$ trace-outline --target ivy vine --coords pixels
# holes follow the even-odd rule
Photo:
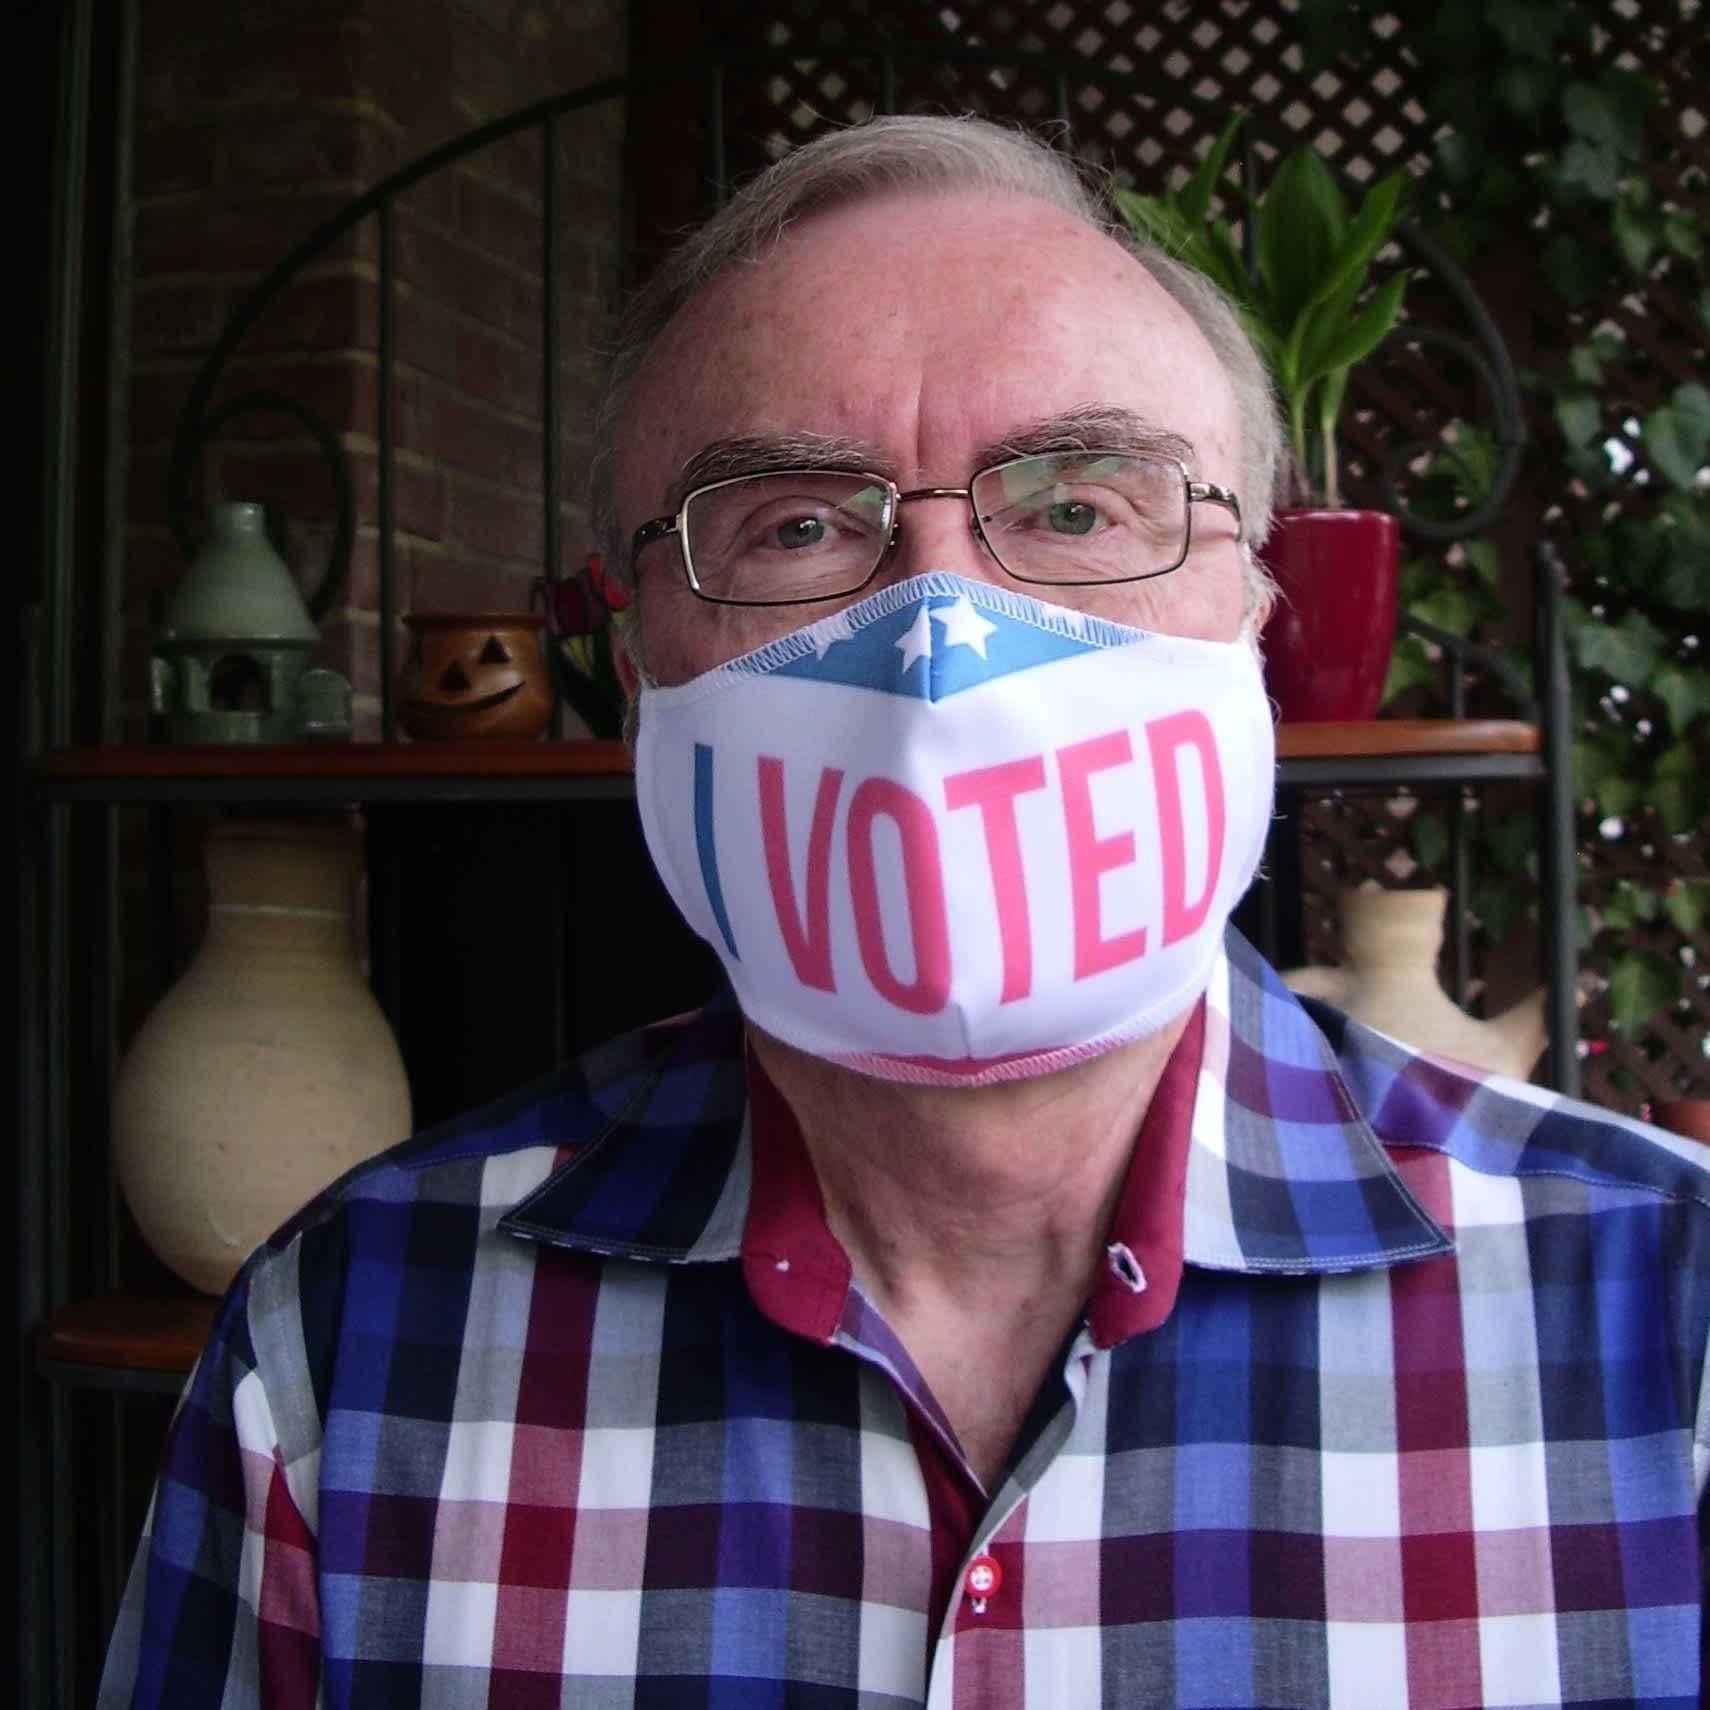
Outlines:
[[[1531,452],[1566,474],[1572,507],[1541,526],[1555,527],[1575,578],[1563,617],[1573,697],[1575,791],[1599,836],[1640,852],[1698,832],[1710,808],[1710,392],[1703,383],[1710,312],[1703,170],[1686,155],[1690,139],[1654,81],[1610,51],[1600,7],[1554,0],[1303,0],[1302,21],[1310,69],[1356,66],[1376,21],[1399,26],[1422,71],[1418,97],[1439,128],[1414,216],[1477,278],[1480,260],[1520,240],[1535,254],[1537,355],[1522,376],[1555,434]],[[1691,940],[1710,910],[1710,883],[1694,878],[1653,883],[1640,858],[1596,910],[1582,910],[1582,945],[1607,972],[1610,1020],[1623,1036],[1636,1039],[1659,1012],[1696,996]],[[1407,564],[1401,593],[1409,607],[1448,631],[1483,638],[1506,625],[1501,562],[1489,539]],[[1684,378],[1660,401],[1635,396],[1629,365],[1648,359],[1596,305],[1609,302],[1612,275],[1696,324]],[[1471,900],[1496,939],[1536,878],[1529,827],[1484,821],[1475,832],[1488,882]],[[1457,483],[1476,484],[1487,447],[1468,429],[1428,476],[1451,503]],[[1422,644],[1400,645],[1388,690],[1398,696],[1436,678]],[[1415,814],[1415,855],[1429,868],[1442,860],[1441,825]],[[1635,938],[1674,942],[1674,954],[1644,948]],[[1675,0],[1683,20],[1696,18],[1696,0]]]

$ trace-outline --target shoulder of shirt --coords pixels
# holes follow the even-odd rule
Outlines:
[[[1695,1203],[1710,1213],[1710,1148],[1579,1098],[1430,1055],[1367,1028],[1319,1000],[1300,999],[1332,1047],[1342,1077],[1380,1142],[1393,1154],[1416,1148],[1438,1152],[1478,1175],[1513,1178],[1568,1177],[1590,1188]]]
[[[326,1187],[270,1237],[263,1250],[282,1250],[303,1232],[356,1205],[438,1198],[468,1202],[475,1192],[474,1178],[495,1162],[515,1161],[508,1175],[522,1191],[619,1126],[692,1125],[728,1114],[746,1098],[744,1035],[740,1015],[727,992],[702,1009],[673,1016],[602,1042],[560,1067],[485,1104],[423,1130],[361,1162]]]

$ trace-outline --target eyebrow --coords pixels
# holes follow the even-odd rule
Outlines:
[[[883,472],[883,461],[873,447],[849,438],[806,431],[740,436],[713,440],[686,461],[668,498],[674,507],[680,505],[684,495],[697,486],[721,480],[785,469],[815,469],[853,473]]]
[[[981,448],[978,467],[1010,459],[1069,451],[1108,451],[1167,456],[1191,466],[1195,450],[1191,440],[1137,413],[1123,408],[1088,404],[1042,419]]]
[[[667,499],[674,509],[691,489],[713,482],[783,469],[808,468],[849,473],[886,473],[891,461],[871,444],[845,437],[803,430],[784,433],[735,436],[714,440],[687,459]],[[1131,410],[1107,405],[1085,405],[1038,420],[980,448],[973,467],[978,469],[1014,458],[1066,451],[1103,450],[1167,456],[1191,465],[1195,450],[1190,440]]]

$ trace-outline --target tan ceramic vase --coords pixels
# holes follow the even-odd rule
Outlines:
[[[1346,891],[1340,901],[1342,967],[1310,967],[1285,972],[1282,977],[1294,991],[1326,1000],[1365,1025],[1418,1049],[1523,1081],[1530,1076],[1547,1041],[1544,1013],[1545,992],[1541,987],[1498,1017],[1480,1021],[1459,1008],[1441,986],[1437,972],[1447,895],[1443,889],[1393,890],[1372,887]]]
[[[194,1288],[221,1293],[249,1252],[309,1198],[355,1163],[410,1133],[410,1093],[397,1044],[357,960],[351,912],[361,870],[361,841],[352,829],[238,822],[211,831],[205,850],[210,906],[207,934],[192,963],[144,1021],[117,1077],[112,1139],[121,1189],[144,1237],[162,1261]]]

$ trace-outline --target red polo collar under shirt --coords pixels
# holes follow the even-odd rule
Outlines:
[[[1205,1005],[1201,998],[1167,1061],[1139,1129],[1108,1236],[1108,1261],[1091,1289],[1084,1322],[1098,1348],[1107,1348],[1160,1326],[1174,1307],[1182,1275],[1184,1194],[1194,1100],[1204,1041]],[[853,1276],[850,1259],[826,1222],[822,1195],[793,1112],[750,1049],[747,1055],[752,1173],[750,1206],[742,1246],[744,1274],[755,1304],[778,1327],[818,1342],[830,1343],[849,1306]],[[930,1506],[933,1559],[929,1630],[937,1632],[990,1493],[917,1407],[910,1405],[910,1427]]]

